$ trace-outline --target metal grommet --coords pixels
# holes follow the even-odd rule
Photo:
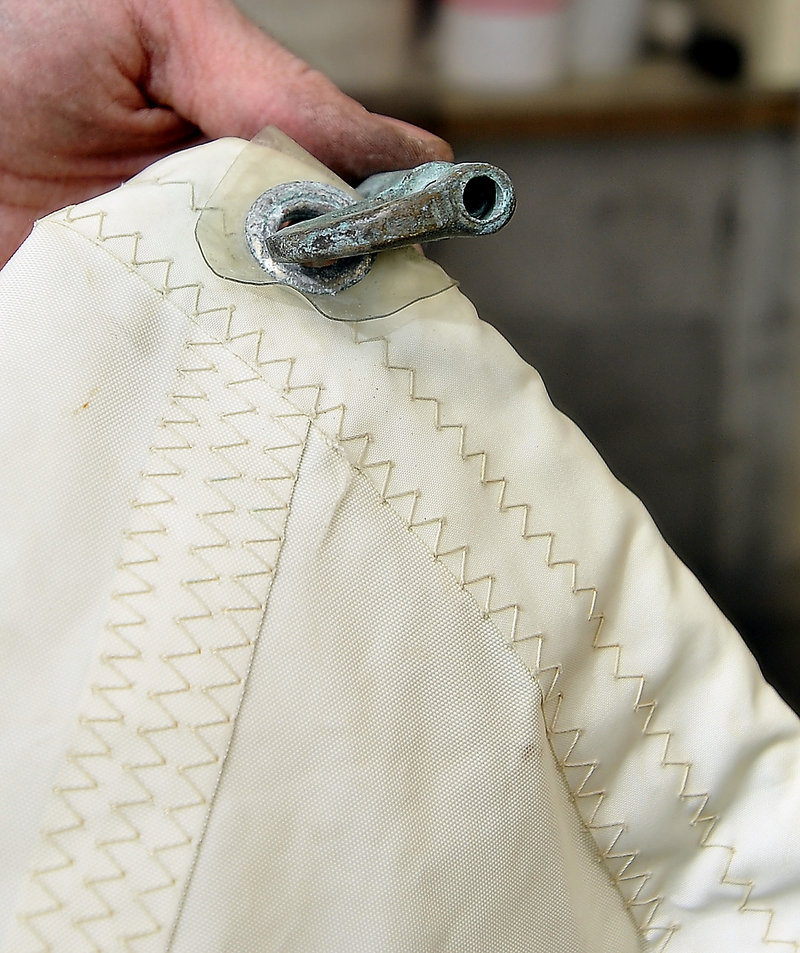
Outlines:
[[[331,295],[350,287],[365,277],[372,267],[374,256],[369,254],[337,260],[317,266],[277,261],[269,252],[268,239],[283,228],[314,218],[331,211],[343,209],[357,201],[349,193],[328,184],[309,181],[299,181],[280,184],[262,193],[251,206],[245,219],[245,238],[250,251],[262,270],[277,281],[304,293]]]

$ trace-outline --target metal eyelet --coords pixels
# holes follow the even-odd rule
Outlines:
[[[245,218],[245,238],[251,253],[262,270],[277,281],[307,294],[332,295],[354,285],[365,277],[374,263],[374,255],[367,254],[336,260],[316,266],[275,260],[269,250],[269,238],[288,226],[312,219],[331,211],[344,209],[356,201],[349,193],[330,185],[311,181],[301,181],[280,184],[262,193],[251,206]]]

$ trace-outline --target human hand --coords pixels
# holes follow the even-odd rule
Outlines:
[[[428,160],[453,158],[449,145],[421,129],[370,113],[259,30],[225,0],[0,0],[0,267],[26,236],[36,217],[110,190],[161,156],[208,137],[239,136],[248,139],[267,124],[277,126],[345,178],[355,181],[377,171],[409,167]]]

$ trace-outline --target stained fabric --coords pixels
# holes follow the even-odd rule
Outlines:
[[[8,951],[367,950],[747,950],[800,943],[800,734],[797,720],[766,684],[736,634],[664,543],[641,505],[615,480],[579,431],[553,408],[538,377],[453,287],[387,317],[350,326],[330,321],[294,291],[227,280],[210,271],[195,240],[196,218],[245,145],[225,139],[163,160],[117,191],[45,218],[0,275],[0,397],[6,410],[0,421],[0,705],[0,804],[0,910]]]
[[[241,719],[182,918],[174,950],[246,950],[262,937],[282,937],[269,948],[281,949],[289,936],[296,949],[348,948],[408,950],[622,950],[639,948],[627,914],[568,800],[545,737],[539,688],[489,619],[366,480],[315,434],[307,446],[282,554]]]

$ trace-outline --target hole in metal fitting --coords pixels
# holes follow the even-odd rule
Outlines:
[[[316,182],[284,182],[267,190],[254,201],[244,219],[244,237],[251,254],[262,270],[275,282],[289,286],[305,294],[318,295],[333,295],[354,285],[368,274],[375,257],[366,255],[317,264],[313,266],[276,260],[270,252],[269,241],[278,231],[318,217],[336,209],[342,209],[353,203],[352,197],[336,187]]]
[[[322,209],[311,206],[294,209],[284,215],[277,227],[277,232],[283,229],[302,222],[308,221],[325,213],[327,209]]]
[[[494,212],[497,201],[497,185],[491,177],[484,175],[477,175],[468,180],[463,189],[462,196],[465,209],[470,216],[483,221]]]

